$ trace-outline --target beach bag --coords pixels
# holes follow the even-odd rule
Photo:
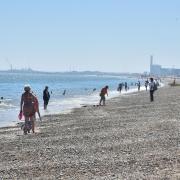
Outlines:
[[[22,120],[23,116],[23,112],[21,111],[20,110],[18,117],[19,120]]]
[[[24,93],[23,96],[24,103],[23,108],[23,115],[27,117],[31,117],[35,115],[36,110],[35,103],[35,96],[31,93]]]

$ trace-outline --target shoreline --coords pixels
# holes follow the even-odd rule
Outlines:
[[[83,108],[85,106],[92,106],[98,104],[99,98],[99,93],[95,94],[89,95],[89,99],[90,98],[98,97],[96,99],[98,100],[88,103],[88,102],[86,103],[77,105],[77,104],[70,108],[65,109],[59,112],[55,112],[49,113],[43,112],[42,119],[42,121],[44,117],[49,116],[54,116],[64,114],[68,114],[74,111],[74,109],[79,108]],[[130,95],[134,93],[138,92],[137,87],[133,87],[135,88],[130,89],[127,91],[123,90],[122,93],[120,93],[114,90],[115,91],[109,91],[109,94],[111,94],[111,96],[106,97],[106,101],[108,101],[114,98],[119,97],[126,95]],[[24,121],[25,120],[15,120],[11,122],[10,121],[8,125],[6,125],[0,126],[0,128],[3,128],[17,126],[21,125]],[[140,92],[141,92],[145,91],[145,87],[143,86],[141,86],[141,88]],[[165,85],[163,84],[162,83],[160,88],[161,88]],[[39,119],[38,117],[36,121],[39,121]],[[42,114],[43,109],[40,113]]]
[[[60,115],[59,116],[64,114],[68,114],[72,113],[75,109],[84,108],[84,106],[95,106],[93,105],[97,106],[93,103],[88,103],[90,104],[79,104],[78,106],[63,110],[60,112],[52,113],[54,112],[47,114],[43,114],[42,117],[42,122],[44,118],[54,116]],[[106,97],[106,101],[109,101],[115,98],[121,97],[125,95],[133,95],[135,93],[146,91],[144,86],[141,86],[141,90],[139,91],[138,92],[137,87],[131,89],[127,91],[123,90],[122,93],[114,93],[118,91],[113,90],[115,91],[109,91],[114,94],[112,97]],[[7,128],[20,127],[24,121],[25,120],[17,120],[15,123],[15,121],[8,124],[10,125],[0,126],[0,130],[2,128]],[[164,88],[162,87],[168,86],[168,82],[171,82],[169,81],[171,80],[167,79],[163,81],[165,82],[163,84],[162,82],[159,88]],[[36,120],[36,123],[41,123],[41,122],[38,117]],[[99,97],[98,95],[99,93],[96,94],[98,98],[99,101]],[[91,97],[92,95],[88,95]],[[149,93],[149,88],[148,91]],[[93,95],[94,96],[95,96],[95,94]],[[98,100],[97,103],[98,105]]]
[[[137,79],[132,77],[116,76],[87,76],[89,75],[81,76],[75,76],[71,74],[63,75],[55,75],[49,76],[48,74],[44,75],[33,75],[28,74],[24,77],[21,73],[14,77],[4,74],[1,83],[2,83],[1,92],[1,97],[3,97],[3,101],[0,105],[0,115],[1,113],[0,122],[0,126],[3,127],[7,126],[13,122],[18,122],[17,116],[19,113],[19,103],[21,96],[23,92],[23,87],[26,81],[31,84],[32,89],[37,96],[39,100],[40,106],[40,110],[44,115],[43,106],[43,102],[42,93],[44,85],[48,84],[52,93],[48,108],[49,111],[45,112],[45,114],[57,114],[67,109],[75,107],[90,101],[94,100],[93,94],[100,91],[100,90],[104,85],[109,84],[112,90],[116,90],[119,82],[124,81],[135,83]],[[66,88],[67,91],[65,96],[62,94]],[[15,78],[16,77],[16,83],[13,83]],[[9,88],[13,89],[9,92]],[[8,82],[5,81],[9,78]],[[93,95],[90,98],[89,95]],[[96,89],[96,91],[92,90]]]

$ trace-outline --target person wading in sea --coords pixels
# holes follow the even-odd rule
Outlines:
[[[48,86],[46,86],[43,92],[44,108],[45,111],[47,108],[48,102],[49,104],[50,94],[48,90]]]
[[[125,87],[125,91],[129,90],[128,89],[128,86],[126,81],[124,85]]]
[[[138,88],[138,91],[140,91],[141,85],[140,81],[139,80],[137,84]]]
[[[105,99],[106,101],[105,95],[109,96],[108,95],[108,92],[107,91],[109,87],[107,86],[106,86],[103,88],[102,89],[100,93],[100,97],[101,97],[99,104],[101,106],[102,101],[103,102],[103,106],[105,106]]]
[[[117,90],[121,93],[122,89],[122,85],[123,86],[121,82],[118,86]]]

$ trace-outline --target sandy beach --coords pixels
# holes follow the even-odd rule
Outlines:
[[[164,87],[155,92],[155,102],[149,103],[149,92],[138,92],[121,96],[108,101],[106,107],[95,107],[91,106],[75,109],[72,113],[48,116],[43,118],[43,122],[37,122],[37,133],[24,136],[19,127],[14,127],[0,128],[0,179],[58,179],[82,179],[80,180],[93,179],[150,179],[154,180],[159,179],[173,180],[180,179],[180,87]]]

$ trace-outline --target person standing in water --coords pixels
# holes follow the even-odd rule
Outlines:
[[[66,90],[64,90],[62,95],[65,96],[66,94]]]
[[[126,81],[124,85],[125,87],[125,91],[129,90],[128,89],[128,86]]]
[[[122,83],[120,83],[117,90],[121,93],[122,89],[122,85],[123,87]]]
[[[138,87],[138,91],[140,91],[140,87],[141,87],[140,81],[138,81],[137,85]]]
[[[109,87],[107,86],[105,86],[105,87],[101,89],[100,96],[101,98],[99,103],[100,107],[102,102],[103,102],[103,106],[105,106],[105,99],[106,101],[105,95],[109,96],[108,95],[108,91],[107,91]]]
[[[2,100],[5,98],[1,97],[0,99],[0,103],[4,101]]]
[[[44,106],[44,110],[48,109],[47,108],[48,102],[49,104],[50,94],[48,90],[48,86],[46,86],[43,92],[43,96]]]
[[[32,127],[32,132],[35,133],[35,115],[36,111],[35,104],[36,98],[31,92],[31,90],[30,85],[25,85],[24,87],[24,91],[26,91],[22,94],[21,98],[20,109],[20,113],[22,113],[24,115],[25,119],[25,125],[23,129],[25,135],[26,135],[28,131],[30,134],[31,125]]]

